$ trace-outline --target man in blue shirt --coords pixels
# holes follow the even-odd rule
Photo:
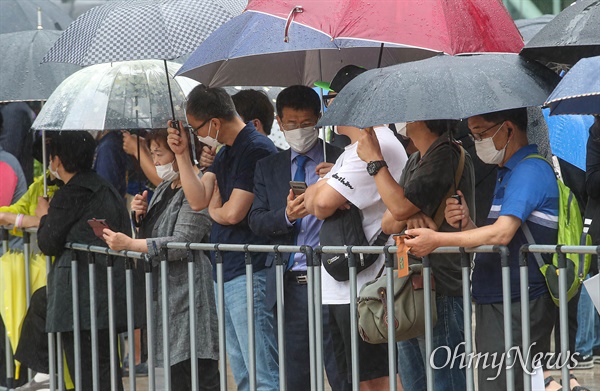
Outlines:
[[[277,152],[272,142],[265,136],[257,132],[252,123],[245,124],[237,114],[231,97],[221,88],[210,88],[200,84],[189,93],[186,110],[188,123],[200,141],[214,148],[222,145],[213,162],[200,180],[194,172],[190,157],[187,130],[169,127],[168,145],[176,155],[183,190],[191,208],[198,211],[207,208],[214,221],[211,234],[211,241],[217,243],[256,244],[269,244],[268,238],[256,236],[249,228],[247,217],[254,198],[254,172],[257,161]],[[250,390],[249,378],[248,325],[246,300],[245,255],[241,252],[223,252],[224,292],[225,315],[227,350],[231,367],[239,390]],[[255,345],[256,355],[256,377],[258,391],[279,389],[277,352],[273,314],[265,308],[266,264],[266,253],[250,253],[253,269]]]
[[[314,128],[320,116],[321,103],[318,95],[312,88],[296,85],[284,89],[277,97],[277,120],[290,149],[260,160],[256,166],[254,191],[255,197],[249,217],[249,225],[257,235],[270,238],[273,244],[291,244],[317,246],[322,222],[308,213],[304,207],[304,194],[294,194],[290,187],[290,180],[302,181],[311,186],[329,170],[342,151],[338,148],[323,143],[318,136],[318,130]],[[282,254],[285,267],[284,279],[286,370],[286,384],[289,391],[302,391],[310,389],[307,270],[306,257],[304,253]],[[338,376],[332,345],[329,350],[325,341],[325,364],[329,381],[334,390],[350,389],[345,377]],[[267,282],[267,309],[274,309],[276,302],[276,276],[274,264],[274,254],[269,254],[266,264],[270,266]],[[328,334],[328,313],[324,310],[324,341]],[[328,162],[324,162],[324,147]],[[340,383],[333,381],[337,377]]]
[[[416,238],[405,241],[415,255],[424,256],[440,246],[474,247],[480,245],[505,245],[509,248],[510,276],[511,282],[513,347],[521,347],[521,334],[519,265],[518,260],[520,247],[528,242],[521,227],[526,224],[537,244],[556,244],[558,221],[558,189],[553,171],[548,163],[538,158],[524,159],[529,155],[537,153],[537,146],[528,144],[527,133],[527,112],[524,108],[470,117],[468,123],[478,156],[484,163],[495,164],[499,167],[493,202],[488,217],[488,225],[478,228],[469,217],[469,210],[463,197],[461,206],[455,199],[448,199],[445,216],[449,224],[457,228],[462,221],[463,232],[453,233],[437,232],[426,229],[413,229],[406,232]],[[476,256],[472,278],[473,282],[473,297],[476,303],[476,348],[479,353],[502,357],[505,350],[503,340],[502,274],[499,254],[483,253]],[[529,254],[529,290],[532,345],[529,354],[532,359],[539,353],[545,354],[550,351],[550,337],[554,322],[556,308],[550,298],[542,275],[532,254]],[[505,362],[501,364],[501,368],[484,365],[480,360],[478,367],[479,390],[506,390]],[[520,388],[523,383],[523,371],[517,356],[515,366],[515,386]],[[545,254],[546,263],[551,261],[550,254]],[[549,387],[560,386],[549,380]],[[526,359],[527,351],[522,354]]]

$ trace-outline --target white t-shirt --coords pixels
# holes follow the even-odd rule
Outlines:
[[[381,223],[383,215],[387,209],[378,192],[374,178],[367,173],[367,163],[358,158],[357,151],[358,142],[346,147],[331,170],[322,180],[326,180],[329,185],[362,211],[363,219],[363,229],[368,240],[371,244],[381,231]],[[375,132],[379,141],[384,159],[390,172],[396,181],[399,181],[402,172],[407,161],[407,155],[404,148],[388,127],[375,127]],[[322,265],[322,296],[323,304],[350,304],[350,281],[340,282],[330,276]],[[375,263],[357,275],[357,286],[358,292],[365,283],[374,279],[384,263],[384,258],[382,254]],[[387,243],[392,244],[391,237]]]

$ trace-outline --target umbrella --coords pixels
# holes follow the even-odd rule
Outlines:
[[[541,105],[558,82],[558,75],[536,62],[529,62],[514,54],[481,54],[464,56],[437,56],[429,59],[368,71],[360,75],[350,82],[338,95],[319,122],[318,126],[339,125],[348,125],[362,128],[379,124],[436,119],[460,119],[480,114],[509,109]]]
[[[549,22],[554,19],[555,15],[543,15],[535,18],[525,19],[521,19],[515,20],[515,24],[519,30],[522,36],[525,43],[526,44]]]
[[[520,53],[526,57],[544,62],[550,62],[566,64],[574,64],[581,58],[600,55],[600,0],[579,0],[561,12],[535,35],[525,46]]]
[[[550,107],[550,115],[567,114],[595,114],[600,115],[600,56],[581,59],[565,76],[548,98],[545,104]]]
[[[84,66],[115,61],[154,59],[170,60],[189,53],[213,31],[223,23],[242,11],[245,4],[244,0],[130,0],[126,1],[112,1],[90,10],[75,20],[44,57],[44,62],[67,62]]]
[[[66,130],[79,130],[83,131],[96,130],[146,129],[164,128],[171,117],[169,95],[162,60],[141,60],[106,64],[99,64],[84,68],[64,80],[49,98],[32,125],[32,129],[53,131]],[[172,89],[176,119],[185,119],[183,103],[187,94],[197,83],[189,79],[177,77],[173,82],[173,76],[180,65],[168,62],[168,66]]]
[[[33,30],[41,26],[46,29],[63,30],[73,21],[71,17],[56,4],[47,0],[0,0],[0,34],[10,33],[20,31]]]
[[[370,68],[426,58],[439,53],[455,54],[477,52],[517,52],[524,44],[512,20],[501,3],[478,0],[451,2],[441,0],[415,1],[332,0],[328,1],[307,0],[300,6],[290,0],[253,0],[243,14],[224,24],[202,43],[185,63],[180,72],[207,85],[274,85],[311,84],[319,80],[330,80],[343,65],[353,64]]]
[[[0,52],[2,56],[0,60],[0,78],[2,82],[0,86],[0,103],[14,101],[41,101],[46,100],[58,85],[68,76],[81,68],[71,64],[40,64],[43,56],[59,37],[61,33],[55,30],[30,30],[0,35]]]
[[[592,125],[594,121],[593,117],[588,115],[550,115],[550,110],[546,108],[543,111],[546,123],[548,124],[548,129],[552,153],[560,158],[577,167],[585,171],[586,167],[586,145],[589,133],[589,129]]]

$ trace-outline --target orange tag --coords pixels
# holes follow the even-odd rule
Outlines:
[[[404,239],[408,236],[402,235],[395,235],[394,237],[396,244],[397,248],[398,270],[398,279],[403,277],[408,276],[409,268],[409,262],[408,251],[411,249],[405,244]]]

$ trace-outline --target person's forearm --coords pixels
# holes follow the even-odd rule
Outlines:
[[[389,235],[402,232],[402,231],[406,226],[406,221],[399,221],[395,220],[391,214],[388,209],[384,215],[382,221],[382,229],[384,233]]]
[[[146,239],[130,239],[125,250],[146,253],[148,252],[148,248]]]
[[[34,216],[24,215],[23,219],[21,224],[22,228],[27,228],[38,227],[40,222],[40,218],[36,216]]]
[[[324,199],[322,190],[325,185],[326,187],[327,180],[321,180],[308,187],[304,194],[305,196],[304,201],[307,212],[312,215],[322,220],[331,215],[335,210],[332,211],[330,207],[328,207]]]
[[[500,230],[491,225],[459,232],[436,232],[437,242],[437,247],[451,246],[466,247],[474,247],[482,245],[508,245],[514,235],[514,233],[507,232],[506,230]]]
[[[206,208],[209,204],[211,197],[208,193],[203,182],[198,177],[191,163],[189,153],[187,152],[180,155],[176,155],[182,187],[186,198],[192,209],[196,211],[199,211]],[[212,193],[212,189],[208,190]]]
[[[216,222],[222,225],[234,225],[242,221],[247,214],[248,210],[244,212],[243,210],[239,210],[230,200],[220,207],[216,208],[209,208],[209,213],[212,219]]]
[[[384,203],[396,221],[404,221],[419,211],[404,195],[404,189],[395,181],[387,167],[384,167],[374,176],[378,191]]]

